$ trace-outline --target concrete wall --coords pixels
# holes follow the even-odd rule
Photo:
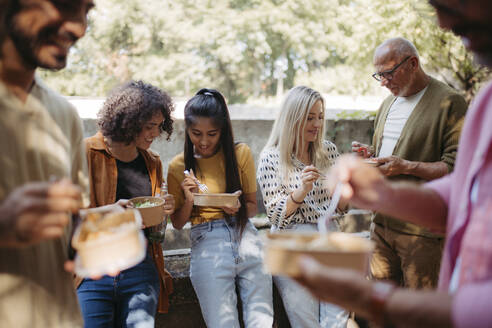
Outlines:
[[[333,141],[337,146],[341,153],[350,152],[350,141],[357,140],[364,143],[370,143],[373,131],[373,120],[326,120],[326,139]],[[253,155],[256,161],[269,136],[273,124],[273,120],[232,120],[233,129],[236,141],[248,144],[252,150]],[[166,175],[169,161],[177,154],[183,151],[184,139],[184,120],[176,120],[174,126],[174,132],[169,142],[163,137],[155,141],[151,148],[159,154],[163,163],[164,173]],[[85,137],[87,137],[96,133],[97,129],[96,119],[83,119]],[[259,190],[257,195],[258,203],[258,211],[263,214],[264,211]]]

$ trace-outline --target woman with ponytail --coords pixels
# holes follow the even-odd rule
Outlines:
[[[242,143],[235,144],[227,106],[224,98],[218,91],[211,89],[202,89],[185,105],[185,123],[186,127],[184,152],[176,156],[168,166],[168,182],[169,192],[174,195],[176,203],[176,211],[171,217],[174,227],[180,229],[189,221],[191,225],[191,254],[190,277],[199,301],[204,319],[208,327],[240,327],[236,299],[240,296],[242,303],[242,316],[245,327],[272,327],[273,319],[272,292],[272,277],[263,270],[262,261],[262,247],[255,228],[248,218],[256,215],[256,186],[254,161],[249,147]],[[235,207],[202,207],[194,206],[193,194],[198,192],[198,181],[207,186],[210,193],[241,193]]]

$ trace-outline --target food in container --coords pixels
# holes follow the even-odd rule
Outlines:
[[[89,213],[76,230],[72,239],[72,245],[77,250],[77,254],[75,258],[75,272],[78,276],[87,277],[97,276],[120,271],[127,269],[139,263],[145,258],[146,250],[146,242],[141,229],[141,217],[139,211],[130,209],[123,212],[115,213],[105,213],[95,212]]]
[[[353,269],[363,273],[368,273],[370,257],[374,246],[370,240],[347,233],[337,232],[333,232],[326,235],[317,233],[297,232],[282,231],[268,234],[265,249],[265,265],[269,272],[274,275],[284,275],[292,277],[296,277],[300,275],[300,269],[298,264],[299,258],[303,255],[309,255],[325,265],[333,267]]]
[[[164,199],[158,197],[145,196],[141,197],[137,197],[130,199],[130,203],[139,211],[142,217],[142,221],[145,227],[155,226],[163,222],[165,214],[164,213]]]
[[[200,206],[225,207],[233,207],[237,206],[237,203],[240,192],[236,192],[234,193],[194,193],[194,205]]]

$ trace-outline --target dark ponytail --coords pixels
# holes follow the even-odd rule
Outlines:
[[[226,192],[231,193],[242,189],[237,161],[236,157],[235,146],[231,123],[227,106],[224,98],[221,93],[214,89],[207,89],[205,88],[198,91],[196,95],[189,100],[185,106],[184,112],[186,128],[184,150],[184,154],[185,168],[189,170],[192,169],[196,173],[196,163],[194,155],[194,146],[188,134],[188,128],[195,123],[197,118],[201,117],[210,118],[216,127],[220,129],[220,137],[218,147],[222,147],[225,162]],[[247,221],[246,203],[243,193],[239,198],[241,206],[236,215],[239,223],[239,230],[241,236]]]

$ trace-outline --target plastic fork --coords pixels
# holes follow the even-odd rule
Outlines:
[[[341,182],[338,182],[332,195],[330,203],[327,210],[324,214],[324,215],[319,218],[318,223],[318,231],[322,234],[326,234],[328,233],[327,228],[327,221],[332,217],[335,212],[339,202],[341,196],[342,186]]]
[[[184,173],[187,177],[191,177],[195,182],[198,186],[199,190],[204,193],[208,193],[209,191],[208,187],[204,184],[203,184],[195,177],[191,176],[190,172],[187,170],[185,170]]]

